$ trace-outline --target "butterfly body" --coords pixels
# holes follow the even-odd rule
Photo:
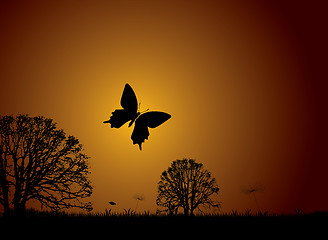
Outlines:
[[[103,122],[106,123],[110,123],[112,128],[119,128],[129,121],[129,128],[135,122],[135,126],[133,131],[131,137],[133,144],[138,144],[140,150],[142,149],[141,145],[149,136],[149,132],[148,128],[154,128],[160,125],[169,119],[171,115],[163,112],[153,111],[142,113],[138,112],[138,104],[136,96],[133,90],[129,84],[126,84],[124,88],[121,100],[121,105],[124,109],[117,109],[113,112],[109,120]]]

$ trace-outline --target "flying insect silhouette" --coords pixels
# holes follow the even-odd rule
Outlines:
[[[130,128],[134,122],[135,124],[134,129],[132,133],[131,138],[134,144],[138,144],[141,151],[142,149],[141,144],[148,138],[149,134],[148,126],[150,128],[155,128],[171,118],[171,115],[166,113],[157,111],[152,111],[148,112],[148,108],[145,113],[140,113],[138,110],[138,102],[135,94],[132,88],[129,84],[126,84],[124,88],[120,103],[123,109],[117,109],[113,112],[109,120],[102,122],[105,123],[110,123],[112,128],[119,128],[125,124],[126,122],[130,121],[129,126]]]

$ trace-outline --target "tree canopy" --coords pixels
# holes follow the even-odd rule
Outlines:
[[[53,120],[42,116],[38,117],[30,117],[27,115],[19,115],[17,116],[0,116],[0,203],[4,208],[4,214],[8,214],[11,208],[14,208],[15,214],[23,214],[25,210],[27,202],[32,199],[42,203],[40,204],[53,210],[67,209],[74,207],[90,210],[92,209],[91,203],[81,200],[92,195],[92,187],[88,178],[90,173],[89,168],[88,157],[83,152],[83,148],[78,139],[73,136],[66,136],[65,132],[61,129],[57,129]]]
[[[213,194],[218,195],[219,189],[214,178],[212,178],[210,172],[203,168],[203,164],[199,163],[192,159],[174,160],[169,168],[161,174],[159,183],[158,184],[158,194],[156,204],[161,207],[170,214],[176,214],[179,208],[183,209],[185,215],[193,215],[194,210],[197,209],[201,211],[201,207],[212,207],[219,208],[220,206],[219,202],[213,199]]]

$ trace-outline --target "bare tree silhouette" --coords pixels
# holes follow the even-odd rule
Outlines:
[[[90,202],[83,202],[82,199],[88,197],[92,194],[92,187],[88,179],[89,171],[88,158],[83,152],[82,146],[78,139],[72,136],[66,137],[65,131],[56,129],[56,125],[52,119],[48,119],[44,117],[30,117],[27,115],[18,115],[17,117],[9,116],[0,116],[0,203],[4,208],[4,215],[8,214],[13,206],[15,215],[22,215],[25,213],[26,203],[32,199],[40,202],[41,206],[45,206],[53,210],[75,207],[90,210],[92,209]]]
[[[161,174],[159,183],[158,184],[158,194],[156,204],[164,208],[164,211],[169,212],[169,214],[176,214],[179,208],[182,208],[185,216],[193,215],[194,210],[198,209],[201,211],[200,207],[207,206],[218,208],[220,207],[220,203],[212,198],[213,193],[214,194],[218,195],[219,189],[214,178],[212,178],[210,172],[204,169],[202,163],[197,163],[192,159],[185,159],[173,161],[169,168]]]

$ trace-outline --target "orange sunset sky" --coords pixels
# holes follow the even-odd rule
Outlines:
[[[249,208],[257,212],[257,206],[250,196],[243,193],[240,189],[256,185],[264,185],[264,191],[258,192],[256,196],[262,211],[288,213],[300,208],[305,211],[328,210],[327,97],[327,19],[324,1],[179,1],[175,0],[161,1],[5,1],[0,1],[0,115],[27,113],[31,116],[41,115],[54,119],[58,127],[79,139],[90,159],[91,179],[94,190],[91,200],[95,211],[100,212],[110,207],[119,213],[124,208],[136,209],[135,194],[145,195],[144,201],[139,202],[137,211],[156,211],[157,184],[161,173],[176,159],[192,158],[201,163],[210,171],[220,187],[219,197],[222,203],[221,212],[242,211]],[[102,121],[109,119],[112,111],[120,107],[120,100],[125,83],[129,83],[136,93],[142,111],[147,109],[167,112],[173,117],[156,129],[150,129],[149,140],[143,144],[143,152],[129,139],[133,129],[125,125],[119,129],[112,129]],[[109,206],[108,201],[115,201],[118,206]]]

